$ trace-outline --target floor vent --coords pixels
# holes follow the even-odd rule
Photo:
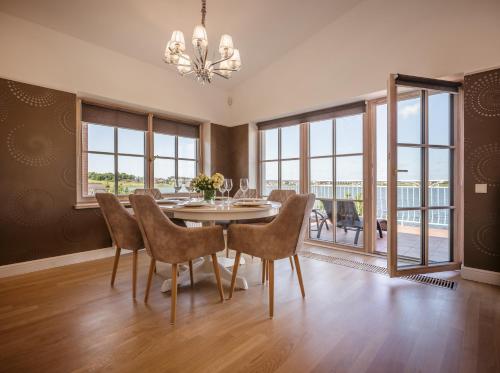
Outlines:
[[[388,276],[387,268],[368,263],[333,256],[307,252],[303,252],[299,254],[303,257],[322,261],[347,267]],[[423,284],[454,290],[458,287],[456,282],[444,279],[433,277],[426,275],[413,275],[411,276],[400,277],[403,279]]]

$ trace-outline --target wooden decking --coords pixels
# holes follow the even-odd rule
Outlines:
[[[148,306],[142,302],[147,273],[148,257],[142,252],[139,259],[138,302],[132,302],[130,283],[131,255],[122,257],[114,289],[109,286],[112,258],[83,263],[0,280],[0,372],[77,372],[100,371],[135,372],[371,372],[494,372],[500,370],[500,288],[461,280],[455,272],[443,274],[460,282],[455,292],[304,258],[302,264],[307,298],[302,299],[296,277],[287,259],[276,263],[275,317],[271,321],[267,315],[267,288],[260,284],[260,261],[246,258],[249,264],[241,267],[250,280],[250,290],[236,292],[232,300],[220,303],[215,285],[207,280],[196,284],[195,288],[182,287],[178,295],[177,324],[173,326],[169,324],[170,295],[159,293],[161,279],[155,276]]]

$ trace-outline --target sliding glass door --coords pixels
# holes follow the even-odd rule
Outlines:
[[[442,268],[447,269],[456,265],[453,239],[455,229],[454,217],[456,209],[454,196],[455,140],[456,136],[455,113],[457,86],[451,83],[420,78],[391,76],[389,84],[388,104],[389,134],[388,138],[389,150],[388,176],[389,228],[389,268],[392,276],[438,270]]]

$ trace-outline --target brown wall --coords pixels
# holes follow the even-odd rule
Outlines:
[[[500,272],[500,69],[466,76],[464,85],[465,99],[464,103],[465,151],[465,179],[464,202],[465,206],[464,235],[464,266]],[[475,183],[488,184],[488,194],[475,194]]]
[[[76,140],[75,136],[76,120],[76,96],[72,94],[6,80],[0,78],[0,194],[2,199],[0,211],[0,265],[90,250],[110,246],[110,241],[104,221],[98,209],[82,210],[73,209],[76,199]]]
[[[231,196],[239,189],[239,178],[248,177],[249,171],[248,125],[246,124],[233,127],[228,127],[215,124],[211,124],[211,173],[218,172],[222,173],[225,177],[233,179],[233,188],[231,191]]]

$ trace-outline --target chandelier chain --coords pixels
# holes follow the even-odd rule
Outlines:
[[[207,11],[206,10],[206,0],[202,0],[202,10],[201,8],[202,18],[201,23],[205,28],[205,20]]]

